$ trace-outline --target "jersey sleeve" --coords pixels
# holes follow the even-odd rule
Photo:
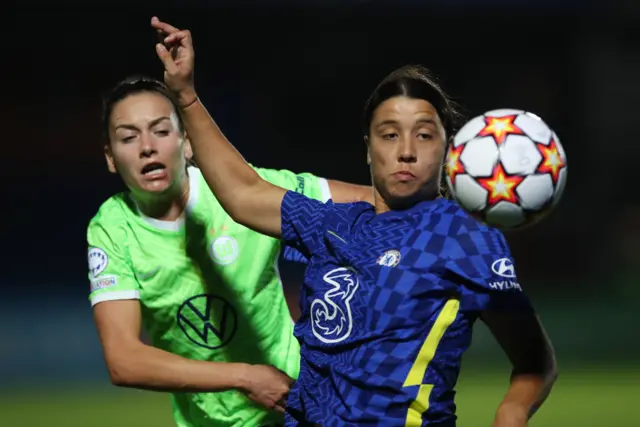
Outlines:
[[[255,168],[262,178],[279,187],[305,195],[309,198],[323,202],[329,201],[332,197],[328,181],[324,178],[321,178],[309,173],[296,174],[287,170],[280,170]],[[306,263],[308,260],[305,254],[296,248],[286,244],[283,249],[282,258],[287,261],[297,263]]]
[[[309,198],[323,202],[326,202],[331,199],[331,192],[327,179],[318,177],[309,173],[296,174],[287,170],[279,170],[255,168],[262,178],[275,185],[285,189],[299,193]]]
[[[90,293],[89,298],[92,306],[104,301],[138,299],[140,298],[140,287],[126,258],[124,248],[124,232],[117,226],[108,227],[98,221],[92,221],[87,230],[88,254],[88,275],[90,283]]]
[[[471,310],[484,311],[514,311],[533,310],[530,301],[522,289],[517,277],[515,266],[508,244],[503,234],[499,230],[485,228],[468,232],[449,241],[449,257],[446,268],[450,272],[459,278],[462,285],[461,291],[464,304]]]
[[[288,191],[283,198],[281,208],[282,236],[285,243],[290,246],[299,251],[308,259],[314,254],[319,252],[323,247],[323,240],[325,220],[327,213],[333,204],[331,202],[325,203],[312,199],[293,191]]]

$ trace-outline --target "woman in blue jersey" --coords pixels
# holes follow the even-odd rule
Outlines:
[[[190,33],[153,18],[151,26],[167,35],[155,48],[165,68],[165,80],[179,99],[183,119],[207,182],[227,212],[238,222],[264,234],[281,238],[298,249],[309,259],[301,301],[302,315],[294,331],[301,344],[301,371],[287,402],[288,425],[354,426],[358,425],[455,426],[454,388],[460,369],[461,357],[470,345],[473,322],[479,318],[487,324],[513,364],[510,386],[496,413],[494,427],[523,427],[548,394],[555,377],[555,355],[533,308],[517,283],[513,261],[502,233],[477,222],[453,202],[438,195],[446,146],[454,130],[455,111],[449,99],[422,67],[405,67],[389,75],[376,89],[365,107],[364,131],[375,194],[375,208],[361,203],[324,205],[268,183],[255,174],[220,131],[198,99],[193,83],[194,55]],[[509,279],[509,287],[496,285]]]
[[[163,83],[150,78],[136,77],[119,82],[106,99],[104,112],[105,156],[109,170],[122,178],[128,191],[110,197],[91,220],[87,232],[90,298],[109,373],[114,385],[171,392],[174,418],[178,426],[263,426],[283,423],[282,402],[299,367],[299,345],[293,337],[293,327],[277,268],[280,242],[235,223],[222,209],[197,168],[189,165],[192,154],[175,98]],[[370,188],[284,171],[255,168],[257,172],[271,182],[323,201],[332,197],[346,201],[367,198]],[[139,334],[144,328],[149,344],[142,341]]]

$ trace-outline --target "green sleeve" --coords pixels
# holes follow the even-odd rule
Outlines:
[[[139,299],[140,295],[140,287],[130,266],[125,255],[125,232],[117,225],[106,224],[94,219],[90,224],[87,230],[89,279],[90,283],[90,299],[92,306],[102,301],[116,300]]]
[[[282,188],[300,193],[310,198],[324,202],[326,202],[331,199],[331,194],[329,184],[325,178],[321,178],[309,173],[296,174],[287,170],[280,170],[255,168],[261,177],[269,182]]]

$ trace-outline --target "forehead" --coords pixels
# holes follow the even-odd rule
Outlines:
[[[115,104],[112,111],[111,118],[112,124],[117,125],[126,122],[134,122],[143,120],[150,121],[163,116],[172,117],[174,111],[172,103],[162,95],[151,92],[143,92],[130,95]]]
[[[398,96],[386,100],[379,105],[374,112],[373,118],[373,122],[377,122],[389,120],[412,119],[429,118],[440,124],[438,113],[434,106],[427,100],[411,98],[403,96]]]

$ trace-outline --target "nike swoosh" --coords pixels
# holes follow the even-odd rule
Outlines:
[[[328,233],[334,236],[340,240],[345,243],[347,243],[346,240],[345,240],[334,232],[330,230],[328,230]]]
[[[146,280],[152,277],[159,271],[161,267],[158,267],[146,273],[142,273],[136,272],[136,278],[139,280]]]

